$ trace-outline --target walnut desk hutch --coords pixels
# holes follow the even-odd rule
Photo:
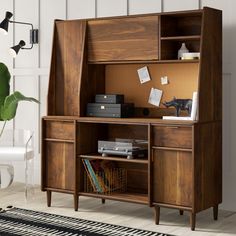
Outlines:
[[[218,206],[222,201],[222,11],[206,7],[201,10],[176,12],[83,20],[55,21],[48,98],[48,115],[42,118],[42,191],[47,191],[47,204],[51,205],[51,192],[74,194],[74,209],[78,211],[78,200],[80,196],[101,198],[103,203],[108,199],[143,204],[155,208],[155,223],[159,223],[160,207],[167,207],[177,209],[181,215],[185,211],[190,211],[190,219],[191,229],[195,230],[196,213],[213,206],[213,214],[215,221],[218,216]],[[122,192],[113,192],[109,194],[103,194],[87,190],[85,185],[86,171],[83,163],[83,159],[90,160],[110,160],[118,167],[126,170],[126,190]],[[131,118],[108,118],[86,117],[86,104],[94,101],[95,94],[124,94],[126,102],[131,102],[135,104],[135,115]],[[155,107],[148,103],[149,94],[152,87],[163,90],[162,102],[170,100],[174,97],[181,98],[192,98],[193,92],[198,91],[198,119],[194,121],[163,120],[162,115],[174,115],[174,110],[163,106]],[[148,153],[145,159],[129,159],[117,156],[103,157],[97,153],[98,141],[111,138],[140,139],[148,141]],[[200,52],[200,59],[182,60],[177,59],[178,50],[184,41],[190,52]],[[140,84],[137,74],[137,69],[147,65],[152,80],[144,84]],[[167,85],[161,85],[160,78],[166,74],[171,82]]]

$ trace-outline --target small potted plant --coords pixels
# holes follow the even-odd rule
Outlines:
[[[5,64],[0,62],[0,121],[4,121],[2,128],[0,132],[0,138],[2,134],[6,124],[6,122],[14,118],[16,114],[17,109],[19,101],[27,101],[39,103],[40,102],[36,99],[31,97],[27,97],[22,94],[18,91],[16,91],[11,94],[10,93],[10,80],[11,76],[7,67]]]

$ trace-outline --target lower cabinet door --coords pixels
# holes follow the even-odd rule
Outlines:
[[[153,203],[161,203],[174,205],[187,206],[192,207],[193,198],[193,182],[192,163],[193,161],[192,156],[192,152],[179,151],[171,150],[164,150],[152,149],[153,161]]]
[[[74,149],[74,145],[73,143],[61,142],[55,142],[47,141],[45,145],[46,164],[45,168],[46,174],[45,172],[46,187],[59,189],[66,190],[74,190],[75,186],[75,172]]]

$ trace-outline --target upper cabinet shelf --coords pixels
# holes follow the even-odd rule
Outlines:
[[[183,14],[163,15],[161,17],[161,37],[166,37],[187,36],[197,36],[201,35],[202,15],[201,13],[195,14],[196,15],[191,15],[183,13]]]
[[[163,60],[178,60],[178,51],[183,43],[185,43],[187,48],[188,48],[189,52],[200,52],[201,31],[202,19],[202,13],[197,13],[192,15],[184,13],[180,14],[162,15],[160,19],[160,59]]]
[[[165,37],[161,37],[161,40],[167,40],[180,41],[180,40],[184,41],[199,40],[200,40],[200,37],[202,36],[198,35],[193,35],[189,36],[173,36]]]

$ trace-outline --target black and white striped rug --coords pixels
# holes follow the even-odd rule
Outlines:
[[[55,235],[60,236],[114,236],[168,236],[165,234],[155,232],[140,230],[132,228],[97,222],[80,219],[52,214],[45,213],[28,210],[17,208],[13,208],[6,210],[2,210],[0,214],[0,236],[9,236],[13,235],[22,236],[51,236]]]

